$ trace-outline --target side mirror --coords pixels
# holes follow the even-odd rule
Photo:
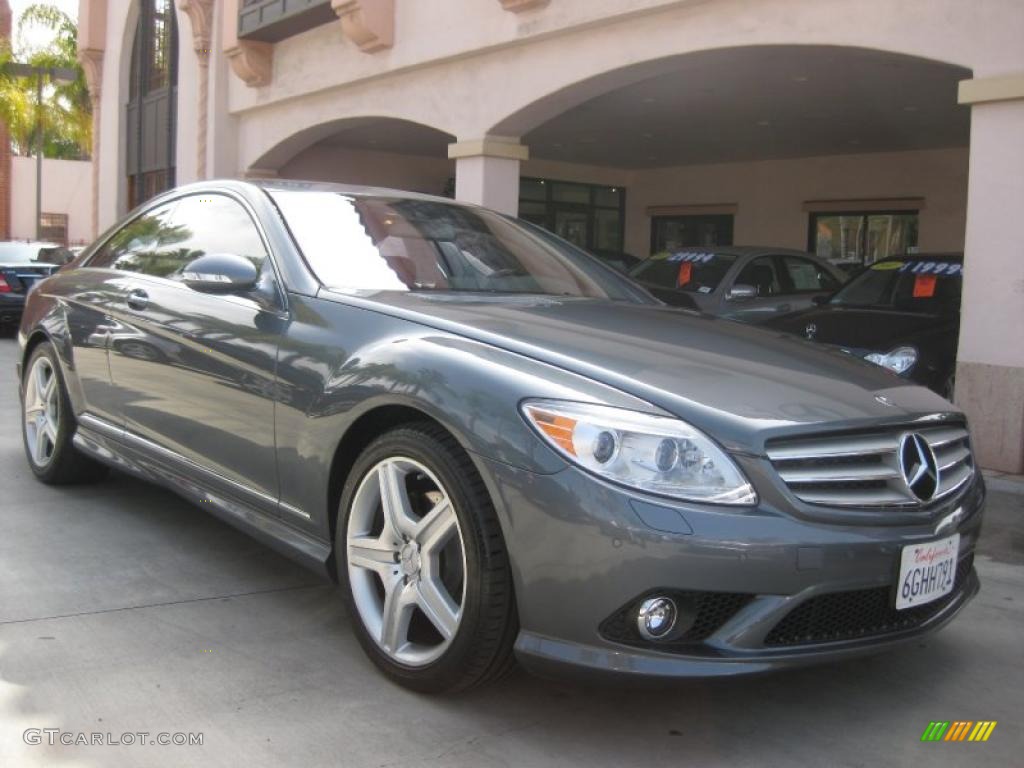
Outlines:
[[[745,284],[734,284],[727,294],[726,298],[731,301],[736,300],[748,300],[757,298],[758,292],[756,286]]]
[[[253,289],[259,280],[259,273],[251,261],[237,254],[225,253],[216,253],[202,256],[188,263],[181,273],[182,282],[196,291],[211,293],[224,293],[243,292]]]
[[[829,303],[829,302],[833,294],[819,294],[812,297],[813,304],[820,306]]]

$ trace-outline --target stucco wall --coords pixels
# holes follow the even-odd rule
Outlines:
[[[446,182],[455,175],[454,161],[448,159],[373,151],[358,151],[336,146],[320,144],[303,151],[279,170],[278,175],[283,178],[299,179],[396,188],[436,195],[444,193]]]
[[[42,213],[68,214],[68,237],[71,244],[86,242],[91,239],[92,186],[92,162],[44,159],[43,166]],[[36,184],[36,160],[31,157],[13,157],[12,162],[12,239],[34,239],[36,235],[35,216]]]

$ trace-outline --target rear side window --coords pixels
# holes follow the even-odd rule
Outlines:
[[[108,268],[162,278],[176,279],[187,264],[200,256],[217,253],[233,253],[250,259],[258,270],[262,269],[267,255],[258,231],[246,210],[237,201],[222,195],[192,195],[153,209],[134,219],[117,232],[89,262],[88,267]]]
[[[822,267],[810,259],[785,254],[782,258],[785,271],[794,292],[801,293],[806,292],[810,293],[836,290],[840,287],[838,281]]]

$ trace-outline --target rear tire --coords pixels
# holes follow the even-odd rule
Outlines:
[[[424,693],[456,692],[493,680],[510,671],[514,662],[512,648],[518,629],[509,559],[492,501],[473,463],[450,434],[434,424],[423,422],[396,428],[377,439],[356,459],[341,495],[335,545],[338,579],[359,641],[365,652],[384,674],[402,686]]]
[[[73,446],[72,439],[77,425],[53,344],[44,341],[34,349],[24,369],[21,392],[23,441],[29,465],[36,477],[43,483],[54,485],[70,484],[97,480],[107,475],[107,468],[81,453]]]

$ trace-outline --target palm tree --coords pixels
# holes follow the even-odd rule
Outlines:
[[[18,21],[19,38],[26,27],[42,28],[50,33],[50,41],[42,48],[19,51],[19,60],[34,66],[68,68],[78,72],[73,82],[56,82],[45,85],[43,97],[44,157],[75,159],[88,155],[91,147],[91,106],[84,74],[77,62],[77,26],[66,14],[53,5],[41,3],[29,6]],[[0,73],[0,119],[8,126],[13,152],[27,156],[35,149],[34,136],[36,122],[36,78],[20,78]],[[14,52],[8,43],[0,52],[0,66],[14,59]]]

